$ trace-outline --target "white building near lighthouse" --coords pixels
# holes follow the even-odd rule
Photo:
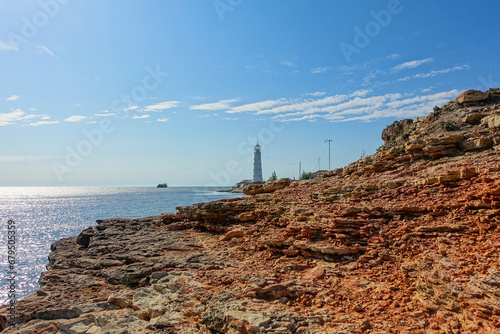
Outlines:
[[[254,159],[253,178],[253,182],[261,182],[263,181],[262,170],[261,155],[260,146],[257,142],[257,144],[254,148]]]

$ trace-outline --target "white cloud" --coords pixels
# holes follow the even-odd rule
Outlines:
[[[311,69],[310,72],[313,74],[317,74],[324,73],[332,69],[331,67],[326,66],[324,67],[319,67]]]
[[[78,122],[83,120],[87,118],[86,116],[74,115],[69,117],[65,119],[64,120],[64,121],[69,122]]]
[[[471,67],[468,65],[464,65],[462,66],[456,66],[452,68],[443,69],[439,70],[435,70],[427,73],[420,73],[412,76],[408,76],[398,79],[399,82],[403,81],[407,81],[411,79],[419,79],[438,76],[439,75],[457,71],[466,70],[467,70]]]
[[[14,109],[8,113],[4,113],[0,114],[0,126],[5,126],[15,124],[19,122],[23,122],[31,120],[35,118],[39,118],[41,120],[50,120],[50,117],[46,115],[41,115],[29,114],[25,113],[22,109]],[[34,126],[46,124],[54,124],[60,122],[52,122],[46,123],[46,121],[39,121],[41,122],[30,123],[29,126]]]
[[[49,55],[55,58],[57,58],[55,54],[49,49],[45,46],[43,45],[39,45],[38,48]]]
[[[35,115],[31,114],[27,114],[23,111],[20,109],[16,109],[9,112],[11,113],[6,113],[0,114],[0,126],[5,126],[14,124],[17,122],[21,121],[25,121],[33,118],[40,117],[40,116]]]
[[[317,91],[315,92],[311,93],[307,93],[304,95],[311,96],[323,96],[327,94],[326,92]]]
[[[313,115],[305,115],[301,117],[291,118],[286,119],[287,122],[303,121],[306,120],[310,122],[313,122],[319,117],[321,116],[317,115],[311,114]],[[278,118],[280,117],[275,117]]]
[[[234,107],[226,111],[226,113],[233,113],[250,112],[254,112],[258,111],[287,103],[287,99],[281,99],[277,100],[267,100],[259,102],[244,105],[240,106]]]
[[[178,101],[167,101],[163,102],[152,105],[145,107],[144,111],[156,112],[160,112],[163,110],[169,109],[177,107],[180,102]]]
[[[19,50],[17,46],[12,43],[8,43],[0,41],[0,50],[9,51],[17,51]]]
[[[133,119],[143,119],[148,118],[151,116],[149,115],[139,115],[141,116],[136,115],[131,118]]]
[[[390,93],[379,95],[370,95],[374,93],[369,90],[359,90],[352,93],[303,99],[291,99],[268,100],[240,106],[231,109],[226,113],[247,112],[256,116],[263,115],[275,120],[284,122],[293,121],[315,121],[319,119],[324,119],[331,122],[360,121],[370,121],[375,119],[387,117],[408,118],[421,116],[431,113],[434,105],[441,105],[454,98],[460,93],[456,90],[427,94],[423,91],[420,95],[412,94]]]
[[[459,71],[468,69],[471,68],[467,65],[463,65],[465,66],[456,66],[452,68],[450,68],[439,70],[432,71],[428,73],[423,73],[415,75],[414,78],[422,78],[433,77],[441,74],[445,74],[451,72]]]
[[[387,55],[387,59],[391,60],[395,60],[400,58],[400,55],[398,54],[392,54],[388,56]]]
[[[365,73],[370,69],[370,67],[368,63],[364,63],[362,64],[361,64],[349,66],[343,65],[345,66],[339,66],[335,67],[336,71],[340,72],[341,75],[346,76],[351,76],[360,72]]]
[[[190,107],[191,110],[218,110],[231,109],[230,104],[239,101],[238,99],[231,99],[227,100],[220,100],[216,102],[212,103],[208,103],[197,105],[195,105]]]
[[[288,60],[284,60],[280,62],[281,65],[289,67],[293,67],[297,65],[292,61]]]
[[[160,122],[166,122],[170,119],[168,118],[161,118],[156,121]]]
[[[362,97],[367,96],[370,92],[371,94],[371,90],[364,89],[360,89],[349,95],[351,97]]]
[[[10,101],[15,101],[19,99],[21,97],[18,95],[13,95],[9,97],[5,100]]]
[[[415,68],[422,65],[433,61],[433,58],[425,58],[427,59],[417,60],[411,61],[400,64],[392,68],[394,69],[392,70],[399,71],[407,69]]]
[[[18,121],[25,119],[26,115],[26,113],[19,109],[18,109],[8,113],[6,113],[0,114],[0,126],[4,126],[13,124]]]
[[[235,107],[232,108],[225,113],[231,113],[252,112],[258,115],[261,114],[280,114],[285,113],[298,112],[306,110],[310,112],[315,108],[320,108],[329,105],[341,102],[351,97],[360,97],[365,96],[371,92],[368,90],[359,90],[349,95],[337,95],[324,97],[320,99],[316,99],[312,98],[308,99],[289,99],[267,100]]]
[[[130,111],[137,110],[139,107],[135,105],[131,106],[130,106],[124,109],[124,111]],[[108,112],[110,111],[105,111]]]
[[[457,96],[460,92],[457,90],[450,90],[452,91],[438,93],[429,95],[417,96],[410,98],[405,99],[391,102],[387,103],[388,108],[401,108],[402,106],[431,101],[435,101],[435,105],[441,104],[446,102],[452,98]]]
[[[348,95],[341,95],[339,94],[331,96],[324,97],[320,99],[308,99],[300,101],[290,104],[276,107],[271,109],[263,110],[258,111],[257,114],[276,114],[286,112],[298,112],[311,113],[321,109],[322,108],[326,108],[329,106],[338,104],[344,101],[349,98],[355,97],[358,98],[367,94],[370,91],[364,90],[360,90]]]
[[[58,121],[37,121],[39,122],[34,122],[29,124],[29,126],[36,127],[42,125],[58,124],[60,122]]]
[[[114,113],[97,113],[99,114],[94,114],[94,116],[101,117],[115,116],[118,114]]]

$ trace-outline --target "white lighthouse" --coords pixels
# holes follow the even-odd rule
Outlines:
[[[260,146],[257,142],[257,144],[254,148],[254,159],[253,178],[253,182],[259,182],[263,181],[262,172],[261,154],[260,147]]]

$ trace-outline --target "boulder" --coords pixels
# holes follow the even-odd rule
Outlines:
[[[456,102],[461,103],[474,102],[481,101],[485,100],[489,98],[490,94],[488,91],[484,92],[477,90],[467,90],[459,95],[456,99]]]
[[[500,126],[500,114],[493,114],[482,118],[481,123],[486,125],[490,128],[499,128]]]

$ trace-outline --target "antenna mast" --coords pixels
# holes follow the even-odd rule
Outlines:
[[[331,160],[330,155],[330,144],[332,141],[331,139],[328,139],[324,141],[327,142],[328,142],[329,154],[328,169],[329,170],[331,170],[330,163]]]

